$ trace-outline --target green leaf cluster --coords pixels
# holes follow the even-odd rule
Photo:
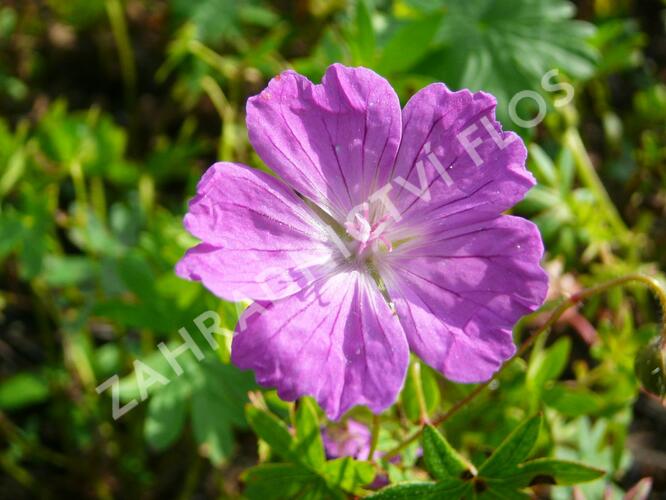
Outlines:
[[[396,499],[420,498],[427,499],[448,498],[494,498],[498,499],[531,498],[524,490],[529,487],[540,485],[571,485],[595,480],[604,475],[604,471],[577,462],[546,458],[528,459],[538,437],[542,421],[540,414],[525,421],[510,434],[506,438],[486,461],[476,467],[459,454],[433,426],[425,426],[423,433],[423,450],[425,465],[435,482],[408,482],[387,487],[370,498],[377,499]]]

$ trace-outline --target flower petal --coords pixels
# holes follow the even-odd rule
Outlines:
[[[349,68],[337,63],[328,68],[321,84],[315,85],[298,73],[287,71],[274,78],[263,92],[249,99],[247,107],[247,124],[250,141],[264,162],[300,193],[316,203],[339,221],[344,221],[351,209],[364,202],[373,191],[386,183],[399,145],[401,133],[401,112],[398,97],[388,82],[372,71],[365,68]]]
[[[325,427],[322,433],[323,443],[325,448],[326,456],[330,459],[345,457],[352,457],[358,460],[364,460],[369,459],[372,435],[370,429],[365,425],[350,418],[346,420],[344,428]]]
[[[249,249],[237,250],[217,247],[206,243],[202,243],[188,250],[176,267],[176,275],[186,279],[200,281],[214,294],[229,301],[237,302],[245,300],[276,300],[296,293],[313,281],[329,273],[336,266],[327,249],[318,254],[311,250],[300,251],[261,251]]]
[[[544,251],[537,227],[527,220],[510,216],[501,216],[494,219],[435,235],[432,241],[416,246],[399,249],[390,256],[381,272],[408,338],[411,349],[432,367],[444,373],[449,379],[460,382],[478,382],[486,380],[515,352],[512,336],[512,329],[518,319],[538,308],[546,297],[548,278],[539,263]]]
[[[183,223],[189,232],[204,242],[189,250],[176,267],[177,274],[183,278],[200,281],[215,294],[227,300],[238,301],[246,299],[261,300],[273,300],[293,294],[334,267],[335,245],[329,241],[324,225],[288,187],[269,175],[242,165],[230,163],[217,163],[206,171],[197,188],[197,194],[191,201]]]
[[[496,104],[495,97],[482,92],[472,93],[467,90],[452,92],[442,83],[428,85],[410,99],[403,112],[403,135],[394,170],[391,198],[402,217],[393,232],[421,224],[446,224],[446,219],[454,214],[466,215],[458,221],[472,222],[492,218],[521,200],[535,182],[531,174],[525,168],[526,150],[521,139],[513,132],[503,132],[494,115]]]
[[[405,335],[396,317],[391,312],[371,278],[356,271],[338,273],[325,280],[320,280],[297,294],[273,303],[254,303],[241,317],[232,346],[232,360],[239,368],[255,370],[258,383],[267,386],[276,386],[281,399],[292,400],[305,395],[314,396],[330,418],[336,419],[354,405],[366,405],[375,412],[380,412],[394,402],[403,384],[409,359],[408,347]]]

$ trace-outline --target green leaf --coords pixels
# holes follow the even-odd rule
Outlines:
[[[135,294],[141,299],[147,302],[151,302],[156,298],[157,294],[155,290],[155,277],[145,259],[135,253],[122,258],[118,262],[118,272],[121,279],[128,289]]]
[[[354,39],[356,43],[358,64],[371,66],[374,59],[375,41],[374,29],[372,23],[370,8],[368,4],[368,0],[357,0],[356,5],[356,31]]]
[[[527,458],[537,440],[539,433],[542,419],[541,415],[536,415],[525,421],[508,436],[488,459],[483,464],[479,470],[479,476],[492,477],[498,475],[505,471],[510,470],[515,466]]]
[[[571,192],[575,178],[575,172],[576,168],[572,151],[568,148],[562,148],[557,158],[557,163],[560,180],[559,184],[560,192],[563,196],[568,194]]]
[[[154,394],[151,386],[147,417],[144,427],[146,439],[156,449],[163,449],[171,445],[179,436],[187,414],[191,408],[193,434],[203,454],[215,464],[219,464],[230,455],[233,449],[233,426],[241,427],[246,425],[243,408],[247,400],[247,391],[254,387],[251,374],[242,372],[234,366],[222,364],[217,358],[208,358],[198,361],[190,352],[179,355],[177,359],[184,370],[180,376],[171,377],[168,385],[162,386],[156,385]],[[136,384],[136,378],[133,374],[121,381],[121,399],[125,401],[138,397],[138,388]],[[159,351],[145,358],[145,363],[163,374],[172,374],[165,366],[166,361]],[[175,346],[170,344],[169,348],[173,350]]]
[[[324,499],[345,500],[349,497],[345,493],[339,490],[333,490],[328,487],[324,481],[319,480],[319,481],[311,483],[311,485],[299,494],[298,498],[305,500],[320,500]]]
[[[533,498],[531,495],[518,490],[514,487],[502,485],[494,484],[491,483],[486,490],[479,494],[478,497],[484,499],[509,500],[529,500]]]
[[[410,365],[405,383],[404,388],[400,396],[404,411],[409,419],[415,422],[420,422],[421,417],[420,413],[419,390],[422,391],[426,411],[430,413],[438,406],[441,398],[439,386],[435,375],[432,369],[415,359]]]
[[[26,230],[23,234],[23,244],[18,255],[20,266],[21,278],[28,280],[34,278],[42,271],[44,258],[47,252],[47,235],[44,227],[39,224],[40,227],[33,227]]]
[[[300,458],[294,454],[292,450],[292,437],[287,427],[282,421],[272,414],[268,412],[251,405],[246,405],[246,417],[250,426],[259,437],[269,445],[272,451],[287,459],[293,459],[298,462]]]
[[[46,377],[37,373],[24,372],[13,376],[0,383],[0,409],[5,410],[13,410],[43,402],[49,397],[49,390],[48,381]]]
[[[4,173],[0,177],[0,199],[4,198],[6,194],[10,192],[23,175],[26,169],[26,153],[21,147],[13,153],[7,162]]]
[[[547,458],[533,460],[522,463],[529,455],[538,437],[542,421],[541,415],[536,415],[526,420],[511,433],[477,472],[474,467],[458,455],[438,431],[433,426],[425,426],[423,433],[423,449],[426,466],[433,477],[439,481],[435,483],[400,483],[387,487],[369,498],[391,499],[414,498],[424,499],[457,498],[488,498],[504,500],[527,499],[532,497],[518,490],[537,484],[547,484],[570,485],[593,480],[603,475],[603,471],[579,463]]]
[[[17,22],[17,15],[14,9],[10,7],[4,7],[0,9],[0,40],[8,38],[13,32],[16,26]]]
[[[244,372],[232,365],[222,363],[216,359],[207,360],[201,364],[204,389],[208,397],[223,402],[225,407],[225,415],[232,424],[241,427],[246,427],[246,422],[243,407],[248,400],[247,393],[257,387],[254,383],[254,376],[249,372]]]
[[[320,426],[318,420],[315,404],[311,398],[301,398],[296,415],[296,446],[294,451],[303,458],[303,460],[316,469],[320,467],[325,461],[325,455]]]
[[[150,398],[148,404],[147,415],[144,424],[144,435],[149,445],[157,450],[162,450],[170,446],[180,435],[185,421],[187,406],[188,388],[182,379],[175,379]]]
[[[351,492],[356,492],[357,489],[372,482],[375,476],[375,467],[369,462],[357,461],[349,457],[346,457],[326,462],[320,469],[321,475],[331,487],[337,488]]]
[[[561,374],[565,367],[569,359],[569,354],[571,346],[571,341],[567,336],[560,339],[548,349],[534,349],[529,364],[526,376],[526,384],[532,404],[532,408],[535,409],[539,403],[544,386],[548,381],[557,379]]]
[[[201,362],[201,379],[193,381],[196,385],[193,391],[192,406],[192,423],[195,438],[211,461],[216,464],[220,464],[232,453],[234,444],[232,426],[244,427],[246,423],[242,406],[247,402],[247,391],[254,387],[252,376],[248,373],[242,372],[234,366],[221,363],[218,359],[207,359]]]
[[[506,482],[517,487],[522,487],[539,484],[562,485],[572,485],[592,481],[597,479],[605,475],[605,471],[576,462],[545,458],[541,458],[526,462],[518,466],[516,471],[501,479]]]
[[[23,231],[23,227],[19,218],[12,213],[4,213],[0,214],[0,262],[4,259],[6,255],[13,251],[18,245],[20,243]]]
[[[531,143],[528,148],[529,152],[529,158],[530,164],[533,168],[535,175],[539,181],[544,182],[549,186],[557,186],[558,178],[557,170],[552,160],[544,150],[537,143]]]
[[[280,16],[264,7],[260,6],[248,5],[239,10],[239,17],[241,21],[249,25],[260,26],[266,28],[272,27],[279,23],[281,19]]]
[[[436,33],[441,23],[442,16],[436,14],[423,19],[409,22],[398,27],[386,43],[376,66],[378,72],[385,75],[408,70],[425,56]]]
[[[272,500],[292,498],[302,498],[303,493],[316,488],[318,484],[324,482],[315,473],[299,465],[287,463],[272,463],[259,465],[246,470],[241,477],[246,484],[244,495],[251,500],[255,499],[262,500]]]
[[[541,184],[538,184],[528,192],[525,198],[520,204],[520,210],[529,213],[535,213],[542,212],[563,206],[564,203],[554,188],[547,187]],[[552,219],[553,222],[557,223],[557,219]]]
[[[175,20],[188,20],[196,27],[197,37],[206,42],[215,43],[234,40],[244,42],[244,25],[249,24],[265,25],[269,19],[275,17],[271,11],[261,8],[256,0],[199,0],[194,2],[187,0],[170,0],[170,7]]]
[[[574,387],[561,383],[544,391],[543,396],[543,400],[547,406],[553,408],[563,415],[573,417],[594,414],[600,411],[604,405],[603,399],[597,394],[584,387]]]
[[[208,391],[198,391],[193,395],[192,404],[192,423],[194,435],[197,442],[201,444],[205,454],[216,464],[219,464],[232,453],[234,443],[229,414],[229,408],[222,399],[217,398]]]
[[[44,274],[46,283],[51,286],[56,287],[61,287],[75,285],[89,280],[95,276],[99,267],[96,262],[86,257],[80,256],[67,256],[47,255],[44,262]]]
[[[308,440],[314,430],[320,435],[314,405],[304,398],[296,418],[297,424],[300,428],[294,440],[283,422],[270,413],[249,404],[246,408],[248,422],[257,435],[268,444],[275,453],[295,463],[291,464],[280,464],[283,468],[255,468],[248,476],[248,481],[259,481],[251,489],[250,498],[260,498],[262,490],[270,487],[262,482],[271,482],[271,476],[279,477],[283,471],[289,483],[288,487],[292,494],[284,496],[277,496],[272,492],[266,493],[269,498],[345,498],[341,490],[353,493],[359,492],[361,487],[373,481],[375,474],[375,468],[370,462],[358,461],[348,457],[325,462],[323,454],[323,445],[320,437],[315,441]],[[299,443],[307,442],[307,446],[299,449]],[[316,449],[310,446],[318,441]],[[271,487],[275,489],[274,479]],[[316,466],[316,471],[310,467]]]
[[[122,378],[119,385],[120,399],[124,404],[134,399],[140,399],[140,391],[135,371],[133,371]],[[157,371],[161,375],[169,378],[174,372],[160,351],[156,350],[142,358],[141,361],[151,369]],[[155,384],[148,389],[150,396],[166,387],[161,384]],[[187,357],[185,355],[178,359],[181,361]],[[170,349],[176,346],[169,344]]]
[[[433,477],[438,480],[453,479],[460,481],[471,478],[475,473],[473,466],[457,453],[440,433],[432,425],[428,425],[424,428],[423,435],[423,450],[426,467]]]
[[[381,490],[377,493],[366,498],[376,500],[401,500],[424,499],[434,498],[434,496],[437,492],[437,484],[430,482],[407,482],[389,486]]]
[[[417,67],[416,71],[444,82],[453,89],[466,88],[491,92],[498,98],[498,116],[503,120],[508,119],[508,106],[510,99],[520,91],[533,90],[545,95],[541,82],[543,76],[551,69],[560,69],[574,78],[588,78],[593,72],[597,55],[589,40],[595,29],[591,24],[573,20],[574,10],[569,2],[558,0],[507,0],[500,2],[489,0],[441,0],[429,3],[427,15],[432,15],[434,6],[445,13],[434,41],[436,48]],[[519,107],[518,114],[525,119],[530,115]],[[533,105],[529,98],[524,101]]]
[[[80,29],[91,25],[104,16],[104,3],[96,2],[90,2],[86,0],[74,0],[66,2],[62,2],[57,0],[47,0],[46,3],[53,11],[57,16],[58,22],[64,22],[77,28]]]

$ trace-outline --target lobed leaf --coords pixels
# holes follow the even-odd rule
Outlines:
[[[502,478],[502,482],[518,487],[532,486],[541,484],[558,485],[572,485],[596,480],[604,475],[605,471],[583,464],[577,462],[546,458],[540,458],[520,464],[514,472]]]
[[[350,492],[354,492],[361,487],[372,482],[375,476],[375,467],[369,462],[357,461],[349,457],[346,457],[326,462],[319,470],[322,476],[331,487],[338,488]]]
[[[420,499],[424,499],[433,498],[437,491],[437,484],[430,482],[406,482],[389,486],[368,497],[374,500],[409,500],[417,498]]]
[[[292,437],[286,425],[280,419],[268,412],[257,408],[249,404],[246,407],[246,417],[250,426],[257,435],[268,444],[273,451],[285,459],[293,459],[298,462],[298,457],[293,453],[292,446]]]
[[[189,395],[188,386],[180,379],[175,379],[152,396],[149,401],[146,418],[144,425],[144,436],[149,445],[157,450],[165,449],[175,442],[180,435],[184,424],[187,411],[187,399]]]
[[[376,66],[378,73],[386,75],[407,70],[426,56],[430,44],[438,30],[442,19],[442,15],[436,14],[419,20],[411,21],[398,27],[393,33],[386,43]]]
[[[258,465],[247,470],[241,476],[246,485],[244,493],[248,499],[269,500],[301,497],[309,491],[315,490],[322,481],[315,473],[299,465],[290,463],[271,463]]]
[[[326,460],[320,427],[315,406],[313,402],[310,398],[301,398],[296,415],[296,435],[295,452],[302,457],[304,461],[316,469],[323,465]]]
[[[524,422],[509,435],[479,469],[479,475],[486,477],[490,477],[501,475],[501,473],[514,468],[518,464],[527,458],[535,443],[538,437],[542,419],[541,415],[537,415],[530,418]]]
[[[473,477],[475,473],[474,467],[455,451],[442,435],[432,425],[428,425],[424,428],[423,437],[423,447],[424,457],[427,469],[435,479],[441,480],[452,479],[457,481],[461,481]]]

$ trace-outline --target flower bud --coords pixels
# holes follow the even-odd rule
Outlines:
[[[645,390],[662,398],[666,395],[666,341],[661,335],[654,338],[646,345],[640,348],[636,355],[634,369],[636,375]]]

